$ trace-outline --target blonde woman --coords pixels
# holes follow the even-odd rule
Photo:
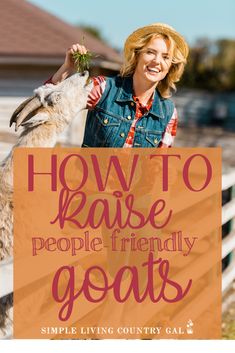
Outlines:
[[[184,38],[171,27],[165,24],[158,23],[138,29],[127,38],[124,47],[124,62],[119,75],[111,78],[100,76],[93,78],[93,87],[89,95],[87,105],[89,109],[84,136],[83,147],[168,147],[172,146],[177,126],[177,113],[173,102],[169,99],[171,91],[175,89],[175,83],[179,81],[184,70],[188,53],[188,46]],[[119,251],[112,251],[111,238],[103,234],[107,234],[102,231],[103,240],[108,249],[107,254],[108,271],[110,276],[114,276],[121,265],[130,264],[130,259],[138,268],[141,279],[139,285],[141,291],[146,285],[147,276],[142,264],[146,262],[146,253],[136,253],[129,250],[123,252]],[[125,321],[125,311],[124,306],[118,306],[113,296],[108,296],[99,319],[99,326],[112,326],[114,322],[120,322]],[[56,84],[70,75],[75,71],[73,57],[74,52],[86,53],[87,49],[79,44],[75,44],[67,50],[65,62],[52,78],[51,82]],[[129,277],[122,281],[122,289],[124,293],[129,287]],[[154,174],[144,176],[145,183],[150,186]],[[115,209],[115,205],[109,209],[111,214]],[[140,197],[141,208],[145,204]],[[150,195],[143,194],[147,199],[151,199]],[[102,338],[101,333],[97,337]],[[109,338],[106,334],[103,338]]]
[[[83,147],[168,147],[172,146],[177,127],[177,113],[173,103],[170,99],[171,91],[175,89],[175,83],[179,81],[182,75],[188,54],[188,46],[184,38],[169,25],[158,23],[137,29],[127,39],[124,46],[124,62],[119,75],[113,78],[107,78],[100,76],[93,78],[93,88],[89,96],[87,104],[89,111],[84,136]],[[67,51],[64,63],[52,78],[50,82],[57,84],[74,72],[74,63],[72,55],[76,52],[84,53],[88,50],[80,44],[75,44]]]

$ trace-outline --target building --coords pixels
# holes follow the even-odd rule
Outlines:
[[[52,75],[64,61],[66,49],[73,43],[82,42],[83,38],[86,46],[94,55],[91,65],[91,75],[96,75],[100,74],[109,75],[113,75],[119,71],[122,58],[120,54],[112,48],[83,30],[68,24],[25,0],[0,0],[1,13],[0,30],[1,35],[0,38],[0,140],[4,139],[3,132],[8,135],[8,140],[13,141],[9,134],[8,122],[11,114],[24,97],[31,96],[34,88],[39,86]]]
[[[1,13],[0,32],[0,96],[8,96],[19,95],[24,96],[30,94],[31,90],[39,85],[51,75],[63,62],[66,49],[73,43],[81,42],[84,38],[85,44],[90,51],[95,54],[92,64],[92,74],[112,74],[118,71],[120,67],[121,59],[120,54],[106,44],[80,29],[72,26],[52,15],[24,0],[0,0]]]

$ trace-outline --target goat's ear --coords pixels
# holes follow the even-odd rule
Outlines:
[[[47,99],[45,99],[47,103],[49,106],[53,106],[57,104],[61,99],[62,95],[62,92],[54,92],[52,93],[45,98]]]

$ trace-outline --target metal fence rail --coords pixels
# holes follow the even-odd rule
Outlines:
[[[235,217],[235,199],[233,191],[235,187],[235,171],[233,171],[223,176],[222,183],[222,191],[225,191],[231,188],[231,200],[224,205],[222,209],[222,225],[224,225],[228,222],[231,222],[230,231],[225,237],[222,242],[222,259],[229,255],[231,256],[231,261],[227,268],[223,271],[222,286],[222,291],[224,292],[230,287],[235,277],[235,230],[233,225],[233,221]]]

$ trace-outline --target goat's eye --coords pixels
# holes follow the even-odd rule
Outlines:
[[[52,94],[48,96],[46,100],[47,100],[48,105],[52,106],[59,102],[61,98],[61,92],[53,92]]]

